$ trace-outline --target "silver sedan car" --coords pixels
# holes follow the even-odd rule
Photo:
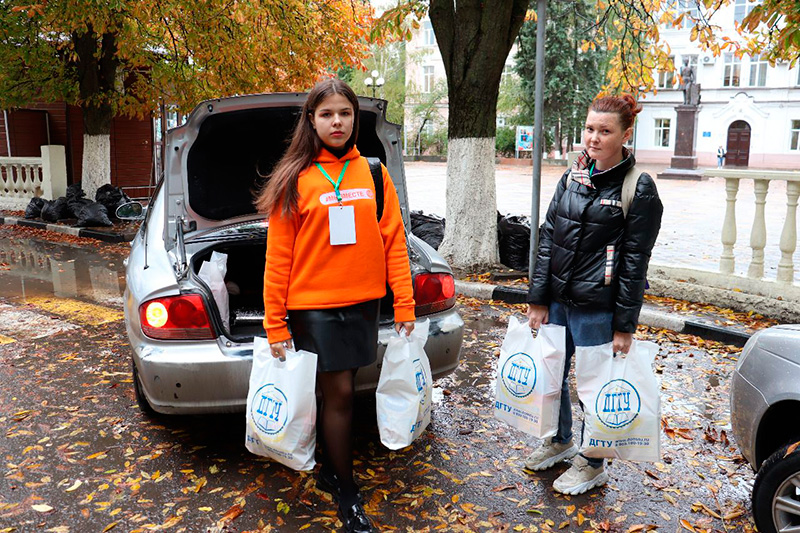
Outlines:
[[[761,533],[800,533],[800,325],[782,325],[763,330],[753,335],[746,344],[738,361],[731,383],[731,421],[734,437],[743,455],[757,473],[752,496],[752,508],[756,525]]]
[[[253,207],[253,192],[285,151],[306,95],[285,93],[242,96],[204,102],[193,111],[185,124],[170,131],[167,138],[165,173],[144,214],[139,204],[123,206],[117,213],[127,218],[143,216],[141,227],[133,243],[126,267],[125,319],[132,352],[132,368],[137,400],[143,410],[174,414],[244,411],[255,336],[264,336],[263,277],[269,221]],[[408,243],[418,320],[431,319],[426,350],[435,379],[451,372],[458,366],[464,324],[455,307],[454,281],[451,269],[436,251],[409,232]],[[386,101],[364,98],[360,100],[359,149],[364,156],[379,158],[387,167],[393,179],[408,229],[409,211],[398,126],[385,121]],[[392,295],[390,290],[382,302],[377,363],[357,372],[357,391],[376,388],[382,356],[393,329]],[[222,313],[208,285],[198,275],[201,265],[216,251],[227,255],[228,313]]]

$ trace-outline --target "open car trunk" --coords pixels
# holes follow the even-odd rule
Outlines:
[[[223,243],[209,247],[195,254],[192,260],[192,270],[196,276],[203,262],[209,260],[213,251],[227,255],[227,273],[225,277],[226,286],[228,290],[229,324],[221,324],[219,311],[213,299],[209,297],[209,304],[217,322],[222,325],[225,332],[231,339],[243,342],[249,341],[255,336],[264,336],[263,322],[264,318],[263,283],[265,266],[266,244],[265,239],[241,240],[234,243]],[[391,324],[393,320],[393,294],[387,285],[387,295],[381,300],[380,324]]]

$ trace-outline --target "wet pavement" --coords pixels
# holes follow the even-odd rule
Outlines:
[[[337,527],[335,507],[327,494],[315,490],[313,478],[249,454],[244,447],[244,415],[146,417],[136,407],[130,373],[129,349],[121,315],[121,270],[124,248],[94,242],[90,248],[17,237],[4,232],[0,260],[0,331],[6,340],[0,349],[0,449],[5,470],[0,481],[0,531],[326,531]],[[728,381],[739,351],[684,335],[640,330],[638,337],[657,341],[661,349],[655,365],[662,392],[663,460],[658,463],[613,462],[608,468],[611,480],[607,487],[574,498],[554,494],[550,486],[566,465],[536,475],[523,472],[520,465],[537,442],[493,419],[494,369],[509,315],[521,316],[521,308],[462,298],[458,305],[467,325],[461,364],[453,374],[436,382],[432,423],[415,445],[395,453],[381,446],[375,425],[374,401],[365,395],[356,412],[356,473],[370,514],[383,531],[660,531],[752,531],[748,500],[754,476],[729,438]],[[13,320],[54,327],[38,337],[15,327]]]
[[[661,231],[653,252],[653,264],[695,268],[717,272],[722,251],[721,235],[726,206],[725,179],[712,178],[701,181],[690,181],[661,179],[656,182],[664,207]],[[446,163],[410,162],[404,164],[411,209],[445,216],[446,194]],[[527,166],[497,165],[496,170],[497,209],[503,215],[530,215],[531,209],[532,168]],[[779,243],[787,209],[786,182],[772,180],[766,198],[765,215],[767,238],[764,252],[765,278],[775,280],[781,254]],[[736,206],[737,241],[734,250],[736,274],[746,277],[752,254],[749,244],[755,212],[753,180],[740,180]],[[540,216],[544,217],[558,181],[565,170],[564,166],[542,165]],[[644,164],[639,166],[654,177],[666,167]],[[800,246],[794,254],[794,265],[800,264]]]

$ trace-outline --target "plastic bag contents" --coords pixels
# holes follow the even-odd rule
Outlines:
[[[67,200],[65,197],[61,197],[53,201],[46,202],[41,211],[41,218],[46,221],[51,222],[56,222],[61,219],[68,218],[67,211]]]
[[[77,213],[77,221],[76,226],[81,227],[106,226],[112,226],[113,224],[109,217],[105,206],[96,202],[90,202],[90,203],[81,207]]]
[[[522,431],[540,438],[554,436],[557,431],[565,358],[565,327],[556,325],[542,324],[535,339],[527,322],[521,322],[510,316],[508,329],[502,345],[497,367],[496,392],[494,406],[494,417]]]
[[[227,272],[227,255],[214,251],[209,261],[204,261],[201,266],[199,273],[200,279],[206,283],[211,291],[219,311],[222,322],[227,329],[229,326],[229,297],[224,278]]]
[[[411,223],[411,233],[418,237],[435,249],[438,249],[444,237],[445,224],[445,220],[435,215],[426,215],[419,211],[412,211],[410,215]]]
[[[530,236],[530,225],[527,217],[521,216],[507,216],[498,218],[498,237],[500,262],[504,265],[515,270],[527,271],[529,264]]]
[[[388,449],[396,450],[408,446],[421,435],[430,422],[432,398],[432,377],[429,360],[423,348],[428,337],[429,319],[416,325],[410,336],[403,335],[393,335],[389,340],[383,359],[376,395],[376,406],[378,427],[381,441]]]
[[[316,440],[316,412],[317,408],[315,390],[316,383],[317,355],[311,352],[287,350],[285,361],[272,357],[267,339],[260,337],[254,337],[253,362],[250,377],[246,408],[246,432],[245,443],[248,450],[257,455],[268,457],[292,469],[305,471],[312,470],[315,465],[314,455]]]
[[[24,218],[29,219],[39,218],[41,214],[42,209],[46,202],[43,198],[37,197],[33,197],[26,208]]]
[[[582,453],[588,457],[603,458],[617,458],[636,461],[659,461],[661,457],[660,442],[660,408],[659,385],[651,367],[659,348],[655,343],[634,340],[628,355],[613,356],[613,343],[597,346],[576,348],[576,373],[578,394],[585,407],[585,421]]]
[[[109,184],[105,184],[98,189],[95,196],[96,201],[104,205],[106,208],[110,216],[115,216],[117,207],[132,200],[125,194],[121,188]]]

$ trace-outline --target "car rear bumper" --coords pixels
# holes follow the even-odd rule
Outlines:
[[[155,341],[134,330],[128,320],[128,333],[144,394],[155,411],[166,414],[191,414],[237,412],[245,410],[252,358],[252,343],[238,345],[230,344],[223,340],[190,343]],[[453,371],[458,366],[464,323],[454,307],[447,311],[423,317],[430,320],[429,337],[425,347],[430,360],[433,378],[441,377]],[[355,388],[359,391],[373,391],[377,385],[383,355],[389,338],[393,333],[391,327],[381,327],[379,334],[378,357],[376,363],[358,371]]]

